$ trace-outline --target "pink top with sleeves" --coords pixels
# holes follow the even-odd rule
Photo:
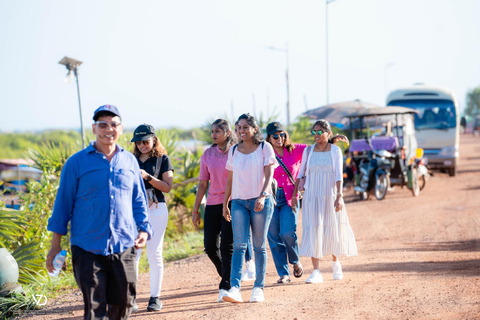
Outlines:
[[[283,158],[281,156],[281,160],[290,171],[294,179],[296,179],[301,166],[302,156],[303,152],[307,145],[303,144],[294,144],[295,148],[289,153],[285,147],[284,148]],[[290,180],[280,164],[274,171],[274,177],[278,183],[278,187],[283,188],[288,205],[291,206],[292,204],[292,197],[294,189],[294,185]],[[275,155],[279,156],[278,154]]]
[[[248,154],[243,154],[234,146],[229,149],[226,170],[233,171],[232,182],[232,199],[237,199],[246,200],[259,197],[262,191],[265,180],[264,167],[272,164],[275,168],[278,164],[276,160],[272,146],[264,141],[262,149],[262,144],[259,145],[256,150]],[[272,194],[271,188],[269,187],[266,192],[268,195]],[[232,154],[235,147],[235,152],[232,156]]]
[[[225,191],[228,177],[228,172],[225,167],[227,161],[228,155],[221,152],[216,145],[205,150],[201,158],[201,163],[200,167],[199,180],[203,180],[210,181],[207,197],[207,205],[212,205],[223,204]]]

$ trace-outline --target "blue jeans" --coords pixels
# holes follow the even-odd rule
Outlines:
[[[234,247],[233,250],[231,272],[231,287],[235,287],[240,288],[243,263],[248,241],[250,226],[252,231],[252,238],[256,272],[256,278],[254,283],[254,287],[264,288],[267,260],[267,256],[266,241],[268,228],[273,213],[273,209],[271,195],[265,199],[264,208],[258,212],[254,212],[255,202],[256,198],[246,200],[236,199],[232,199],[232,209],[231,211]]]
[[[273,259],[279,276],[289,276],[289,269],[287,261],[287,254],[289,264],[295,264],[299,262],[299,252],[298,239],[296,233],[298,213],[298,207],[296,214],[287,203],[283,189],[278,188],[276,195],[277,197],[277,204],[274,209],[268,232],[268,239]]]

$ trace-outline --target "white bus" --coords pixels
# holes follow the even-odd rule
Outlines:
[[[448,171],[450,176],[456,176],[459,157],[459,139],[460,131],[458,107],[458,101],[455,94],[452,90],[441,87],[435,87],[423,84],[415,84],[414,86],[398,89],[391,92],[388,96],[386,102],[387,106],[402,106],[416,109],[419,113],[415,115],[415,125],[416,135],[419,147],[424,149],[424,154],[428,161],[428,167],[431,169],[439,169],[443,171]]]

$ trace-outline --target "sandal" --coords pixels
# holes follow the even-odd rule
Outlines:
[[[277,281],[278,284],[287,283],[291,282],[291,281],[290,277],[285,275],[286,276],[283,276],[278,280]]]
[[[294,272],[295,273],[293,273],[296,278],[300,278],[303,275],[304,271],[302,266],[300,262],[298,262],[294,267]],[[296,265],[297,267],[296,269],[295,267]]]

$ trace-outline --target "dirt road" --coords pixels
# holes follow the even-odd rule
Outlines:
[[[325,283],[313,285],[303,283],[313,269],[308,258],[301,258],[306,274],[300,279],[293,278],[290,284],[276,285],[278,277],[269,254],[265,291],[266,302],[256,304],[247,303],[240,304],[216,303],[219,279],[206,254],[166,265],[162,296],[164,307],[158,314],[145,312],[149,297],[148,274],[141,275],[139,285],[139,299],[140,312],[132,315],[132,319],[317,319],[480,319],[480,138],[465,134],[461,139],[460,153],[461,159],[458,176],[451,178],[446,174],[436,173],[429,181],[419,197],[415,198],[409,190],[397,188],[383,200],[357,201],[357,197],[352,194],[346,194],[347,208],[351,224],[356,236],[359,256],[341,259],[344,272],[344,280],[333,281],[330,259],[325,259],[320,263]],[[73,293],[51,302],[44,311],[47,315],[30,315],[30,319],[82,319],[83,310],[81,295]],[[243,299],[248,302],[253,282],[245,282],[242,288]]]

